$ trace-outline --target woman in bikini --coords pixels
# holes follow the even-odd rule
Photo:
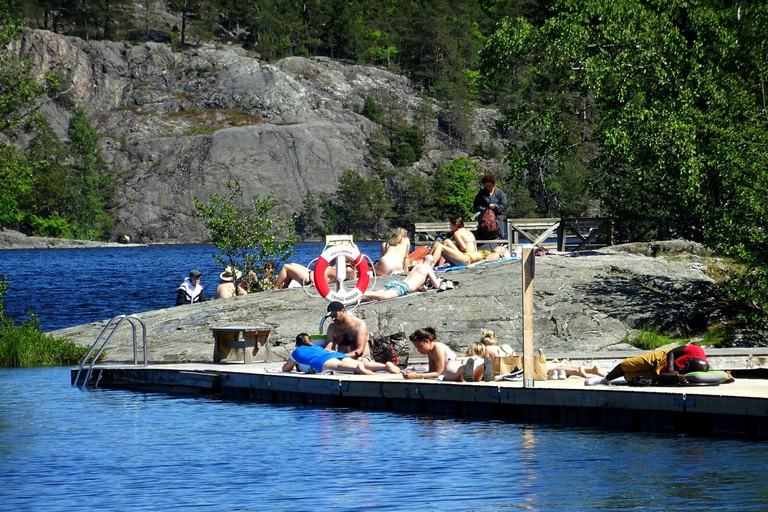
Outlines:
[[[395,229],[389,240],[381,244],[381,257],[374,265],[374,270],[377,276],[388,275],[400,271],[404,271],[408,269],[408,255],[410,252],[410,242],[407,231],[402,226]]]
[[[479,355],[471,354],[464,360],[459,360],[455,352],[444,343],[437,341],[435,327],[427,327],[413,332],[410,339],[419,353],[428,356],[428,372],[423,373],[413,372],[405,372],[404,379],[415,379],[436,378],[442,375],[445,381],[476,381],[484,380],[484,370],[487,374],[485,364],[476,364],[477,359],[483,359]],[[490,377],[493,377],[492,362],[490,368]],[[484,355],[484,346],[482,350]]]
[[[464,226],[463,220],[458,216],[450,220],[450,225],[454,241],[446,240],[443,242],[435,242],[431,252],[435,258],[437,266],[442,266],[447,262],[452,265],[463,266],[469,265],[470,263],[484,259],[491,252],[489,251],[485,255],[483,251],[478,251],[474,235],[467,229]]]

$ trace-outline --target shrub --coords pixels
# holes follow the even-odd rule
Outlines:
[[[384,113],[382,107],[372,98],[368,97],[365,100],[363,108],[361,114],[370,120],[374,122],[379,123],[384,119]]]
[[[647,351],[654,351],[663,346],[675,343],[679,345],[685,344],[688,340],[677,338],[673,338],[659,333],[658,328],[647,326],[641,328],[639,333],[629,340],[629,344],[637,348]]]
[[[78,346],[71,341],[46,334],[40,329],[39,321],[36,317],[32,316],[20,325],[16,326],[12,319],[0,318],[0,366],[11,367],[54,366],[79,364],[87,352],[87,348]]]

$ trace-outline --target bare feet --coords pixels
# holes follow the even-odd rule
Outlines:
[[[391,362],[386,362],[385,364],[386,368],[389,373],[397,374],[401,373],[399,368]]]
[[[595,364],[591,369],[586,369],[587,373],[590,373],[598,376],[605,377],[607,374],[607,372],[600,368],[599,365]]]
[[[356,373],[367,375],[373,375],[373,372],[365,368],[363,362],[360,362],[357,366],[355,370]]]

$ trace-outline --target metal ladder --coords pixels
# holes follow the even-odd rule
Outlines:
[[[114,334],[121,323],[126,320],[130,323],[132,329],[134,365],[138,365],[137,350],[137,322],[141,327],[143,350],[143,365],[147,367],[147,354],[146,325],[137,315],[120,315],[111,319],[102,330],[81,363],[72,386],[81,387],[86,387],[90,379],[93,367],[111,338]],[[101,344],[98,350],[91,361],[84,379],[81,386],[80,381],[80,376],[86,363],[91,355],[111,325],[111,330]],[[98,387],[98,378],[94,387]]]

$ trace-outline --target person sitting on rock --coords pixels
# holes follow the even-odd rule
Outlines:
[[[217,299],[222,299],[234,297],[236,295],[246,295],[249,293],[240,286],[235,287],[235,280],[240,278],[242,274],[240,270],[234,269],[229,265],[220,275],[220,282],[217,287],[215,297]]]
[[[474,235],[465,227],[461,217],[454,217],[449,221],[450,227],[454,241],[448,240],[442,241],[438,239],[433,246],[431,252],[434,256],[437,266],[443,266],[447,262],[453,265],[464,265],[483,258],[485,256],[478,256],[477,245]],[[468,257],[469,254],[475,254],[475,257]],[[459,264],[457,261],[463,261]]]
[[[664,384],[687,383],[684,374],[697,371],[709,371],[709,364],[703,349],[697,345],[686,345],[671,349],[662,349],[628,358],[623,361],[612,370],[604,377],[596,377],[588,378],[585,382],[586,386],[601,385],[609,385],[615,378],[624,377],[627,382],[631,382],[634,378],[645,376],[650,377],[654,383]]]
[[[380,248],[381,256],[379,260],[374,264],[374,270],[377,276],[388,275],[397,272],[408,270],[408,256],[410,252],[410,242],[407,231],[401,227],[397,227],[387,242],[382,243]]]
[[[177,291],[176,306],[187,304],[192,304],[206,301],[205,300],[204,290],[200,282],[200,280],[203,274],[197,270],[191,270],[188,277],[182,282]]]
[[[282,372],[290,372],[300,364],[310,366],[317,374],[326,371],[344,371],[370,375],[378,371],[385,371],[395,374],[401,374],[400,369],[391,362],[379,363],[365,359],[356,360],[340,352],[332,352],[315,345],[307,333],[300,333],[296,338],[295,344],[296,348],[282,367]]]

